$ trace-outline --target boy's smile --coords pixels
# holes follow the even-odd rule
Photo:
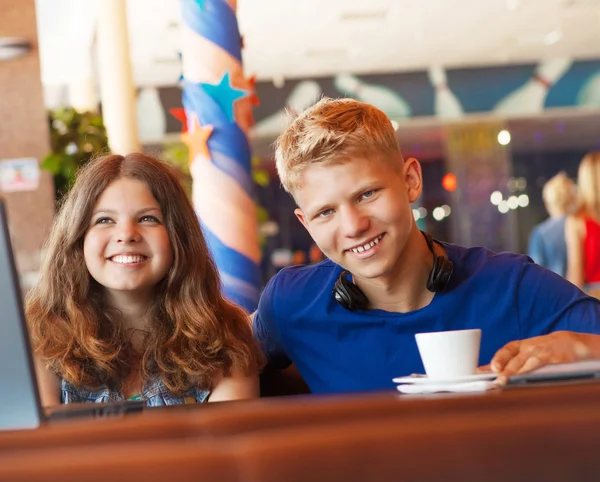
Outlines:
[[[352,273],[356,277],[369,279],[395,276],[405,255],[404,249],[413,230],[414,220],[410,204],[417,199],[421,191],[421,172],[417,160],[411,159],[400,165],[394,160],[385,161],[360,157],[353,157],[347,161],[337,164],[322,165],[316,164],[309,166],[303,171],[299,188],[293,193],[299,207],[294,213],[306,228],[326,256]]]

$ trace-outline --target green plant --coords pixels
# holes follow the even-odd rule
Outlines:
[[[189,150],[186,144],[182,142],[172,141],[164,144],[163,146],[161,158],[166,162],[174,167],[181,174],[181,182],[191,200],[192,190],[192,179],[189,168]]]
[[[57,201],[68,191],[74,180],[77,170],[88,162],[94,154],[104,151],[108,151],[108,139],[101,115],[91,112],[79,112],[72,108],[62,108],[48,113],[50,128],[51,152],[42,160],[41,167],[49,171],[53,174],[55,186],[55,197]]]

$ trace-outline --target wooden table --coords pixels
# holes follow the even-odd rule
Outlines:
[[[600,383],[593,381],[506,388],[483,393],[467,394],[405,395],[389,392],[328,396],[298,396],[148,410],[141,414],[113,420],[76,420],[47,425],[37,430],[0,433],[0,480],[32,480],[44,474],[44,480],[84,480],[105,480],[110,475],[134,473],[146,480],[162,480],[170,474],[182,480],[202,472],[213,474],[212,480],[274,481],[279,480],[438,480],[499,480],[599,480],[600,474]],[[394,473],[402,478],[389,479]]]

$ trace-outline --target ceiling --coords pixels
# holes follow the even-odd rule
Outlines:
[[[363,73],[408,71],[425,69],[432,65],[442,65],[448,68],[533,62],[552,57],[570,57],[574,59],[600,58],[600,0],[300,0],[238,0],[238,19],[245,46],[243,54],[246,73],[257,75],[258,79],[279,82],[287,78],[322,76],[343,72]],[[37,0],[43,80],[47,84],[61,83],[92,69],[93,22],[99,5],[98,0]],[[135,82],[139,85],[176,85],[180,72],[180,0],[127,0],[130,46]]]
[[[600,0],[237,0],[239,23],[245,46],[243,54],[246,74],[256,74],[259,80],[272,80],[278,85],[290,78],[325,76],[343,72],[361,73],[413,71],[439,64],[447,68],[532,63],[549,58],[600,59]],[[93,74],[95,66],[93,51],[94,25],[100,0],[37,0],[39,36],[43,81],[46,87],[62,84]],[[180,0],[127,0],[130,46],[135,84],[139,86],[161,86],[176,85],[180,74]],[[596,147],[600,136],[600,116],[596,113],[559,111],[548,115],[511,121],[509,127],[513,132],[512,146],[515,151],[556,150]],[[398,135],[404,150],[409,152],[418,148],[420,158],[440,158],[444,125],[432,117],[403,123]],[[272,139],[256,142],[255,150],[270,153]]]
[[[418,70],[441,64],[447,67],[533,62],[543,58],[562,56],[577,58],[599,57],[600,53],[600,0],[327,0],[282,1],[278,0],[239,0],[239,22],[247,48],[244,59],[247,70],[257,73],[259,78],[320,76],[346,71],[359,73]]]
[[[504,128],[511,133],[510,149],[513,153],[528,154],[551,152],[587,151],[591,149],[600,149],[600,113],[596,111],[580,111],[565,109],[555,109],[541,116],[523,117],[504,121]],[[414,156],[423,161],[439,160],[445,157],[445,122],[429,117],[412,119],[399,125],[397,133],[400,146],[404,156]],[[254,138],[253,143],[253,154],[269,160],[273,154],[273,138]],[[488,121],[499,121],[499,119],[484,115],[480,117],[471,115],[467,122]]]

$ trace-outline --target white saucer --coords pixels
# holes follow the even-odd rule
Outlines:
[[[395,378],[391,381],[401,384],[447,384],[471,382],[477,381],[492,380],[497,377],[497,373],[481,373],[479,374],[475,374],[456,377],[449,379],[432,379],[423,374],[413,374],[409,376]]]

